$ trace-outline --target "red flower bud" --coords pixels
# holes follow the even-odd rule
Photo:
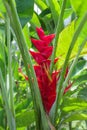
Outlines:
[[[41,64],[46,58],[45,57],[40,54],[42,53],[31,51],[30,49],[29,53],[30,52],[32,56],[38,64]]]
[[[38,35],[41,40],[43,40],[43,38],[45,35],[45,34],[42,28],[40,27],[41,28],[36,27],[36,30]]]

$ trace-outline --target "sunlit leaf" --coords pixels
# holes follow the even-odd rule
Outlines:
[[[79,16],[84,15],[84,14],[87,10],[87,1],[85,0],[70,0],[71,2],[71,4],[74,10],[77,14],[77,16]]]
[[[0,12],[6,12],[6,9],[5,8],[2,0],[0,0]]]
[[[67,119],[64,121],[67,122],[79,120],[87,120],[87,114],[83,113],[85,112],[81,112],[79,113],[73,114]]]
[[[15,110],[16,110],[17,113],[22,111],[23,109],[27,109],[31,101],[31,99],[26,99],[24,100],[17,105],[16,106]]]
[[[40,9],[43,10],[47,8],[47,5],[41,0],[35,0],[35,2]]]
[[[30,19],[30,23],[33,29],[34,28],[35,30],[36,27],[40,27],[41,25],[41,24],[38,17],[36,13],[33,13],[33,16],[31,20]]]
[[[62,105],[62,117],[64,121],[65,122],[77,120],[87,120],[87,113],[83,111],[85,111],[87,107],[87,101],[82,100],[84,99],[78,98],[64,98],[64,101]]]
[[[87,11],[87,1],[85,0],[70,0],[71,2],[72,7],[75,12],[77,16],[77,18],[76,22],[77,26],[78,26],[82,18]],[[83,38],[87,36],[87,21],[86,24],[84,26],[82,31],[81,32],[80,36]]]
[[[59,64],[62,65],[64,61],[69,48],[73,35],[75,31],[75,22],[74,21],[68,25],[60,34],[60,35],[57,48],[56,57],[61,56]],[[74,58],[75,58],[76,55],[78,50],[79,45],[82,43],[82,38],[80,37],[79,36],[78,40],[77,40],[74,48],[71,55],[70,60]],[[86,55],[87,53],[87,42],[83,49],[80,55]]]
[[[81,110],[85,110],[87,106],[87,102],[79,98],[65,98],[63,103],[62,110],[65,112],[72,112],[78,110],[78,111]]]
[[[16,115],[16,119],[17,127],[22,127],[31,125],[35,120],[34,111],[32,110],[29,110],[22,112]]]

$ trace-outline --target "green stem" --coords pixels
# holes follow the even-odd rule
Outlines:
[[[5,78],[5,82],[6,80],[6,65],[5,52],[5,31],[3,35],[2,33],[1,45],[2,43],[2,50],[3,54],[2,52],[3,56],[4,66],[5,74],[4,72]]]
[[[69,130],[72,130],[72,122],[69,122]]]
[[[7,119],[10,130],[16,130],[15,120],[14,119],[12,115],[12,112],[10,110],[8,100],[8,96],[7,95],[5,86],[2,74],[1,69],[0,70],[0,84],[2,91],[2,96],[5,103],[5,110],[7,115]]]
[[[61,90],[62,89],[62,85],[64,78],[63,78],[65,74],[66,69],[68,64],[69,58],[71,54],[72,50],[74,47],[76,41],[83,27],[86,22],[87,18],[87,12],[82,19],[82,20],[79,25],[73,36],[69,49],[66,57],[64,63],[63,68],[60,75],[60,78],[57,84],[57,94],[55,104],[54,115],[54,119],[55,117],[54,122],[56,119],[56,114],[58,109],[60,105],[58,104],[60,104],[60,100],[62,99],[59,99]]]
[[[9,81],[9,85],[10,99],[10,104],[11,110],[13,114],[14,117],[15,115],[14,105],[13,92],[13,86],[12,79],[13,81],[12,76],[12,71],[11,67],[12,69],[11,62],[11,58],[12,60],[11,53],[11,49],[10,44],[11,40],[10,27],[10,21],[8,15],[6,17],[6,28],[7,36],[7,40],[8,54],[8,67]]]
[[[33,98],[34,106],[37,118],[37,128],[38,130],[40,129],[39,126],[41,121],[43,128],[43,130],[49,130],[49,128],[46,117],[43,106],[40,93],[36,77],[34,69],[32,64],[31,59],[27,46],[24,35],[23,36],[22,28],[20,24],[20,23],[17,13],[16,8],[15,8],[12,0],[6,1],[8,0],[3,0],[5,6],[7,11],[10,18],[11,24],[15,33],[18,43],[22,56],[25,66],[27,74],[29,78],[29,82],[31,90],[31,91]],[[29,70],[28,66],[29,64],[30,68]],[[41,119],[40,117],[41,115]]]
[[[58,22],[56,30],[56,36],[53,43],[54,45],[54,47],[51,59],[50,72],[51,74],[53,70],[55,56],[56,52],[56,49],[58,45],[58,40],[61,29],[61,25],[63,22],[64,8],[65,10],[66,2],[68,0],[63,0],[61,11]]]
[[[85,120],[86,128],[87,130],[87,120]]]

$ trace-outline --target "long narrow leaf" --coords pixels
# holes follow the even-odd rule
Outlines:
[[[7,95],[5,86],[4,81],[1,70],[0,68],[0,84],[2,91],[2,96],[5,103],[5,110],[7,115],[7,119],[10,130],[16,130],[16,126],[15,128],[16,124],[15,126],[15,121],[10,110],[8,100],[8,96]]]

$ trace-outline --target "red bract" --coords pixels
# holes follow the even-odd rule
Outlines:
[[[36,52],[31,50],[29,51],[30,53],[37,63],[38,64],[34,66],[34,68],[36,75],[40,91],[44,108],[47,113],[49,113],[50,110],[52,106],[55,101],[56,97],[56,90],[57,82],[59,78],[60,70],[58,71],[53,71],[51,75],[49,71],[51,61],[50,58],[51,55],[53,50],[53,47],[49,45],[51,43],[55,36],[55,34],[45,35],[45,34],[42,28],[36,28],[37,33],[40,39],[39,40],[32,38],[31,37],[31,41],[38,51]],[[71,86],[70,87],[70,83],[69,86],[65,89],[64,93],[66,93]],[[57,57],[54,61],[54,65],[58,60],[58,59]],[[66,70],[66,74],[64,78],[66,77],[67,73],[67,72]]]
[[[55,34],[45,35],[45,34],[42,28],[36,28],[37,33],[40,39],[44,41],[45,43],[46,41],[48,45],[49,44],[51,43],[55,36]]]
[[[39,52],[35,52],[30,50],[30,53],[35,60],[38,64],[37,66],[34,66],[34,69],[36,74],[39,87],[42,99],[43,104],[46,112],[49,113],[50,110],[55,100],[56,96],[56,87],[57,79],[59,72],[56,71],[54,72],[50,75],[49,70],[51,60],[48,58],[51,56],[53,49],[53,47],[49,45],[52,41],[55,36],[55,34],[45,35],[45,34],[42,28],[36,28],[37,33],[40,39],[39,40],[32,38],[31,37],[31,41],[38,51]],[[54,61],[55,64],[58,60],[58,59],[57,57]]]

